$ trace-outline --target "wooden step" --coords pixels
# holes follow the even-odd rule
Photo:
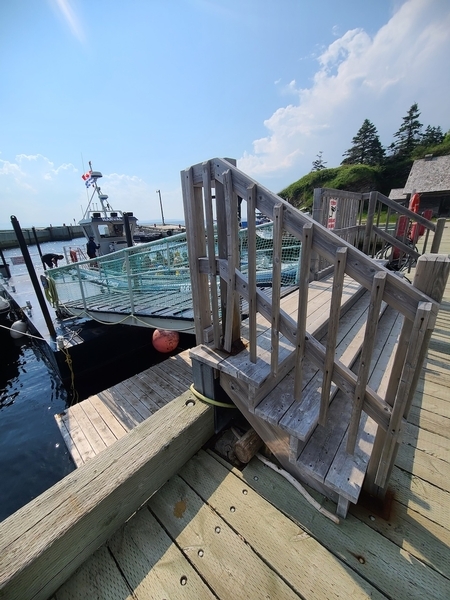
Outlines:
[[[339,391],[330,406],[326,427],[317,425],[308,441],[295,444],[291,435],[291,461],[298,455],[295,463],[299,473],[308,478],[312,478],[338,494],[345,501],[357,503],[371,454],[377,425],[366,413],[362,413],[354,455],[348,454],[346,450],[348,424],[350,419],[352,400],[344,392]],[[379,328],[371,366],[370,387],[379,393],[385,390],[402,323],[402,318],[389,307],[380,320]]]
[[[294,373],[290,372],[277,386],[274,390],[265,397],[255,409],[255,414],[272,424],[277,425],[300,440],[307,441],[318,422],[321,395],[322,373],[310,360],[305,359],[303,374],[303,388],[300,400],[295,400],[293,392],[294,386]],[[360,351],[364,337],[365,326],[370,299],[370,295],[366,292],[344,315],[340,320],[336,349],[336,358],[348,367],[353,365]],[[331,394],[331,400],[339,389],[332,383]],[[319,340],[325,346],[327,337],[326,335]]]

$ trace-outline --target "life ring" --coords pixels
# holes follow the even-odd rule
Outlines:
[[[409,205],[409,210],[415,213],[419,213],[420,198],[420,194],[416,193],[411,197]]]
[[[70,250],[70,254],[71,262],[73,263],[78,262],[78,259],[76,250]]]
[[[406,231],[408,221],[408,217],[404,215],[400,215],[398,219],[396,229],[395,237],[398,239],[403,241]],[[400,256],[400,249],[394,246],[393,256],[393,260],[397,260]]]

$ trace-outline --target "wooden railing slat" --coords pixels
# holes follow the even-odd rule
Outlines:
[[[307,309],[309,290],[311,253],[313,230],[313,223],[304,224],[301,252],[298,298],[297,326],[296,363],[294,382],[294,399],[299,400],[301,396],[303,383],[303,368],[305,352],[305,345]]]
[[[386,273],[377,273],[374,278],[364,339],[360,360],[360,364],[350,420],[347,443],[347,452],[351,454],[354,452],[362,409],[363,401],[363,395],[369,378],[372,355],[377,331],[384,288],[386,277]]]
[[[249,296],[248,300],[249,308],[249,328],[250,334],[249,338],[250,356],[251,363],[256,363],[257,359],[257,345],[256,316],[257,312],[256,305],[256,252],[248,252],[248,266]],[[248,187],[247,200],[247,226],[248,248],[256,248],[256,200],[257,186],[254,184]]]
[[[209,268],[209,276],[211,295],[212,323],[213,329],[213,339],[216,348],[220,347],[220,327],[219,310],[216,267],[215,246],[215,241],[212,200],[210,172],[210,167],[209,160],[203,164],[203,189],[205,205],[206,228]]]
[[[327,338],[327,342],[323,375],[319,419],[319,424],[325,425],[328,410],[336,347],[336,342],[339,324],[341,301],[347,254],[347,248],[339,248],[336,253],[334,275],[331,300],[330,305],[330,313]]]
[[[227,352],[231,352],[233,344],[240,336],[240,329],[239,298],[236,292],[235,281],[235,271],[239,266],[238,225],[238,208],[237,197],[233,189],[232,172],[228,170],[224,178],[227,225],[227,260],[231,267],[228,273],[226,304],[226,314],[222,316],[225,320],[224,348]]]
[[[390,469],[391,462],[400,433],[409,394],[412,384],[414,373],[418,366],[420,354],[431,317],[431,307],[430,303],[422,303],[419,307],[412,329],[408,345],[400,382],[392,411],[383,449],[379,463],[375,480],[375,484],[384,489]]]
[[[281,203],[274,205],[273,214],[273,248],[272,281],[272,296],[271,335],[271,372],[273,376],[277,376],[278,366],[279,338],[280,297],[281,277],[281,259],[283,219],[283,207]]]
[[[206,245],[204,227],[202,189],[194,187],[192,167],[181,173],[185,219],[187,228],[192,235],[187,236],[188,253],[190,266],[193,300],[195,329],[197,339],[203,339],[204,331],[211,326],[211,314],[209,297],[208,280],[207,276],[199,273],[198,260],[206,254]]]

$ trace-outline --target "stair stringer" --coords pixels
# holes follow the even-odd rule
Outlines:
[[[242,414],[261,438],[276,458],[280,463],[282,467],[300,482],[309,486],[313,489],[327,497],[335,503],[339,503],[339,495],[333,490],[327,487],[314,479],[300,468],[297,464],[290,462],[290,435],[276,426],[272,425],[258,417],[247,408],[244,398],[247,398],[248,388],[247,384],[221,372],[220,375],[220,385],[231,399]]]

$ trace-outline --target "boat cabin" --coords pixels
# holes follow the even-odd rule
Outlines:
[[[129,239],[133,241],[133,236],[137,223],[137,219],[132,212],[124,212],[112,209],[108,201],[108,195],[102,193],[101,188],[97,185],[97,180],[102,177],[101,172],[95,171],[91,171],[90,175],[94,191],[88,206],[79,224],[82,228],[83,232],[87,239],[92,236],[95,242],[99,246],[98,253],[99,257],[124,248],[128,245],[127,242],[127,227],[129,230]],[[100,205],[93,205],[93,200],[96,193]]]

